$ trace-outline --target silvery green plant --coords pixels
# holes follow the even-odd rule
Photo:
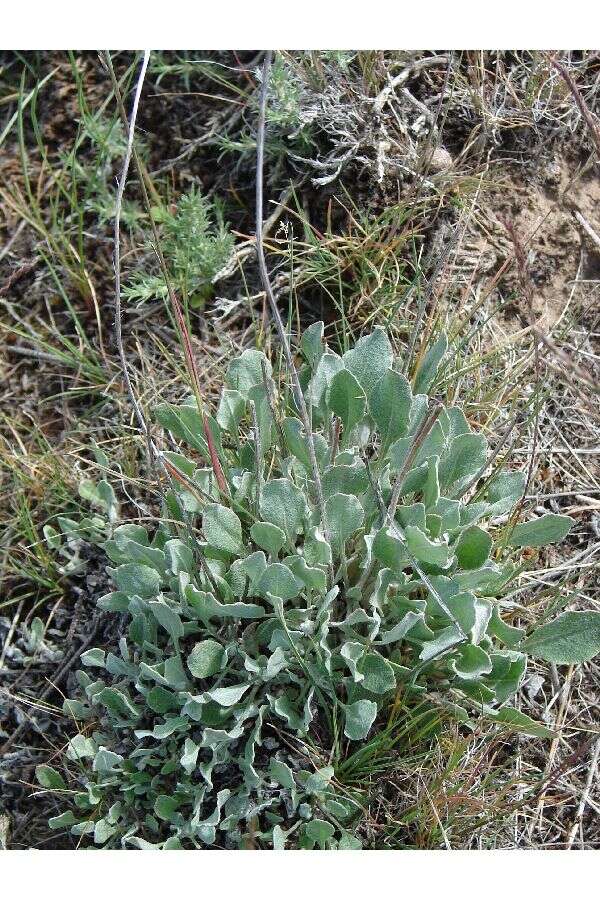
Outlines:
[[[581,662],[600,650],[600,613],[567,612],[529,634],[507,621],[502,597],[515,571],[520,547],[540,547],[565,537],[573,520],[552,513],[510,528],[502,524],[523,493],[524,477],[518,472],[487,473],[488,444],[457,407],[446,407],[427,396],[448,346],[443,336],[432,346],[409,383],[383,329],[377,328],[341,357],[324,343],[322,322],[306,330],[299,347],[305,361],[298,378],[313,428],[307,435],[290,387],[280,372],[277,385],[265,354],[249,348],[231,362],[215,418],[198,408],[197,399],[156,408],[156,420],[184,445],[160,457],[169,478],[163,518],[153,531],[135,522],[120,524],[116,500],[107,481],[84,489],[98,511],[82,525],[65,519],[50,537],[55,548],[83,538],[103,543],[115,590],[100,599],[98,606],[125,621],[117,649],[93,648],[83,653],[79,695],[64,707],[80,724],[67,750],[79,783],[72,808],[50,821],[107,847],[356,847],[351,829],[361,810],[352,795],[336,786],[336,765],[375,733],[392,705],[424,696],[467,718],[472,711],[537,735],[549,731],[507,704],[524,678],[528,652],[558,663]],[[42,765],[37,775],[44,788],[65,790],[60,773]]]

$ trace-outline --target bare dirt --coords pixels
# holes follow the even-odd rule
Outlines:
[[[483,256],[489,287],[502,266],[515,252],[507,226],[512,225],[527,251],[528,272],[533,286],[533,309],[538,327],[546,332],[552,332],[568,314],[570,308],[586,296],[591,298],[594,310],[600,313],[599,294],[592,284],[600,279],[600,174],[596,165],[570,158],[567,150],[540,161],[540,166],[512,167],[499,177],[483,204],[476,242]],[[529,310],[524,307],[515,266],[500,279],[499,287],[505,296],[514,296],[514,300],[505,311],[503,318],[508,328],[521,328],[529,324]]]

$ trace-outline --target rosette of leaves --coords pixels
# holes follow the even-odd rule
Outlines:
[[[510,529],[501,524],[523,493],[523,476],[509,471],[486,477],[487,443],[456,406],[444,408],[427,397],[448,344],[443,337],[426,355],[409,384],[384,331],[378,327],[342,356],[325,346],[321,322],[304,333],[300,348],[305,361],[299,376],[314,430],[307,435],[285,379],[276,387],[269,360],[258,350],[247,350],[231,362],[215,417],[200,412],[195,401],[157,407],[156,420],[183,444],[180,452],[162,455],[170,480],[163,519],[152,533],[138,523],[116,524],[107,520],[104,545],[115,590],[98,601],[101,608],[124,619],[119,648],[93,648],[83,653],[79,695],[65,707],[81,723],[66,755],[78,763],[80,787],[73,807],[51,822],[108,847],[298,846],[323,848],[357,846],[350,833],[360,810],[352,796],[335,788],[336,764],[377,730],[393,703],[429,694],[468,716],[469,709],[540,736],[549,730],[506,704],[524,679],[528,651],[559,663],[585,660],[600,649],[599,613],[566,613],[529,634],[507,621],[502,599],[521,548],[561,540],[572,526],[569,517],[548,514]],[[55,788],[59,774],[43,767],[40,780]],[[100,513],[109,500],[104,485],[95,500]]]

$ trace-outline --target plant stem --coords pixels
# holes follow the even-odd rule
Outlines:
[[[271,311],[282,346],[292,381],[292,389],[295,401],[306,435],[312,471],[323,530],[326,540],[330,543],[330,534],[327,522],[324,497],[311,426],[306,404],[292,355],[288,338],[274,296],[266,265],[263,241],[263,180],[266,104],[272,55],[272,51],[267,51],[263,66],[257,138],[256,189],[256,247],[260,273]]]

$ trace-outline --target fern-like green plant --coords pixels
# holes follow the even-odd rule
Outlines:
[[[174,213],[164,210],[155,210],[154,215],[162,224],[164,236],[162,245],[174,288],[192,308],[200,307],[212,294],[212,280],[230,259],[234,248],[234,239],[226,224],[221,205],[204,197],[198,189],[194,188],[179,199]],[[167,298],[167,288],[163,275],[152,275],[145,272],[138,272],[133,275],[123,289],[123,298],[139,303],[158,298]]]
[[[308,328],[299,346],[305,361],[299,375],[314,431],[306,435],[286,382],[276,389],[269,360],[258,350],[248,349],[231,362],[215,418],[198,409],[196,400],[157,406],[155,419],[186,447],[160,457],[171,482],[166,487],[164,517],[153,530],[134,522],[120,524],[116,500],[107,482],[84,488],[98,512],[85,523],[59,522],[62,531],[47,535],[57,549],[83,537],[103,544],[115,589],[99,601],[100,608],[124,620],[119,647],[90,649],[83,654],[79,694],[64,706],[80,723],[67,751],[78,785],[74,805],[49,823],[109,847],[345,847],[360,846],[352,832],[361,810],[353,795],[336,789],[336,768],[385,721],[393,704],[430,700],[464,719],[475,713],[533,734],[548,737],[548,729],[507,704],[524,677],[528,651],[557,662],[578,662],[600,650],[600,614],[570,612],[528,634],[513,624],[501,600],[522,548],[564,539],[573,522],[568,516],[546,515],[508,530],[502,523],[523,492],[523,476],[506,471],[484,481],[488,446],[457,407],[444,407],[427,397],[448,344],[443,337],[430,349],[409,384],[382,328],[377,328],[341,357],[324,344],[321,322]],[[48,790],[66,787],[58,771],[42,766],[37,777]]]

